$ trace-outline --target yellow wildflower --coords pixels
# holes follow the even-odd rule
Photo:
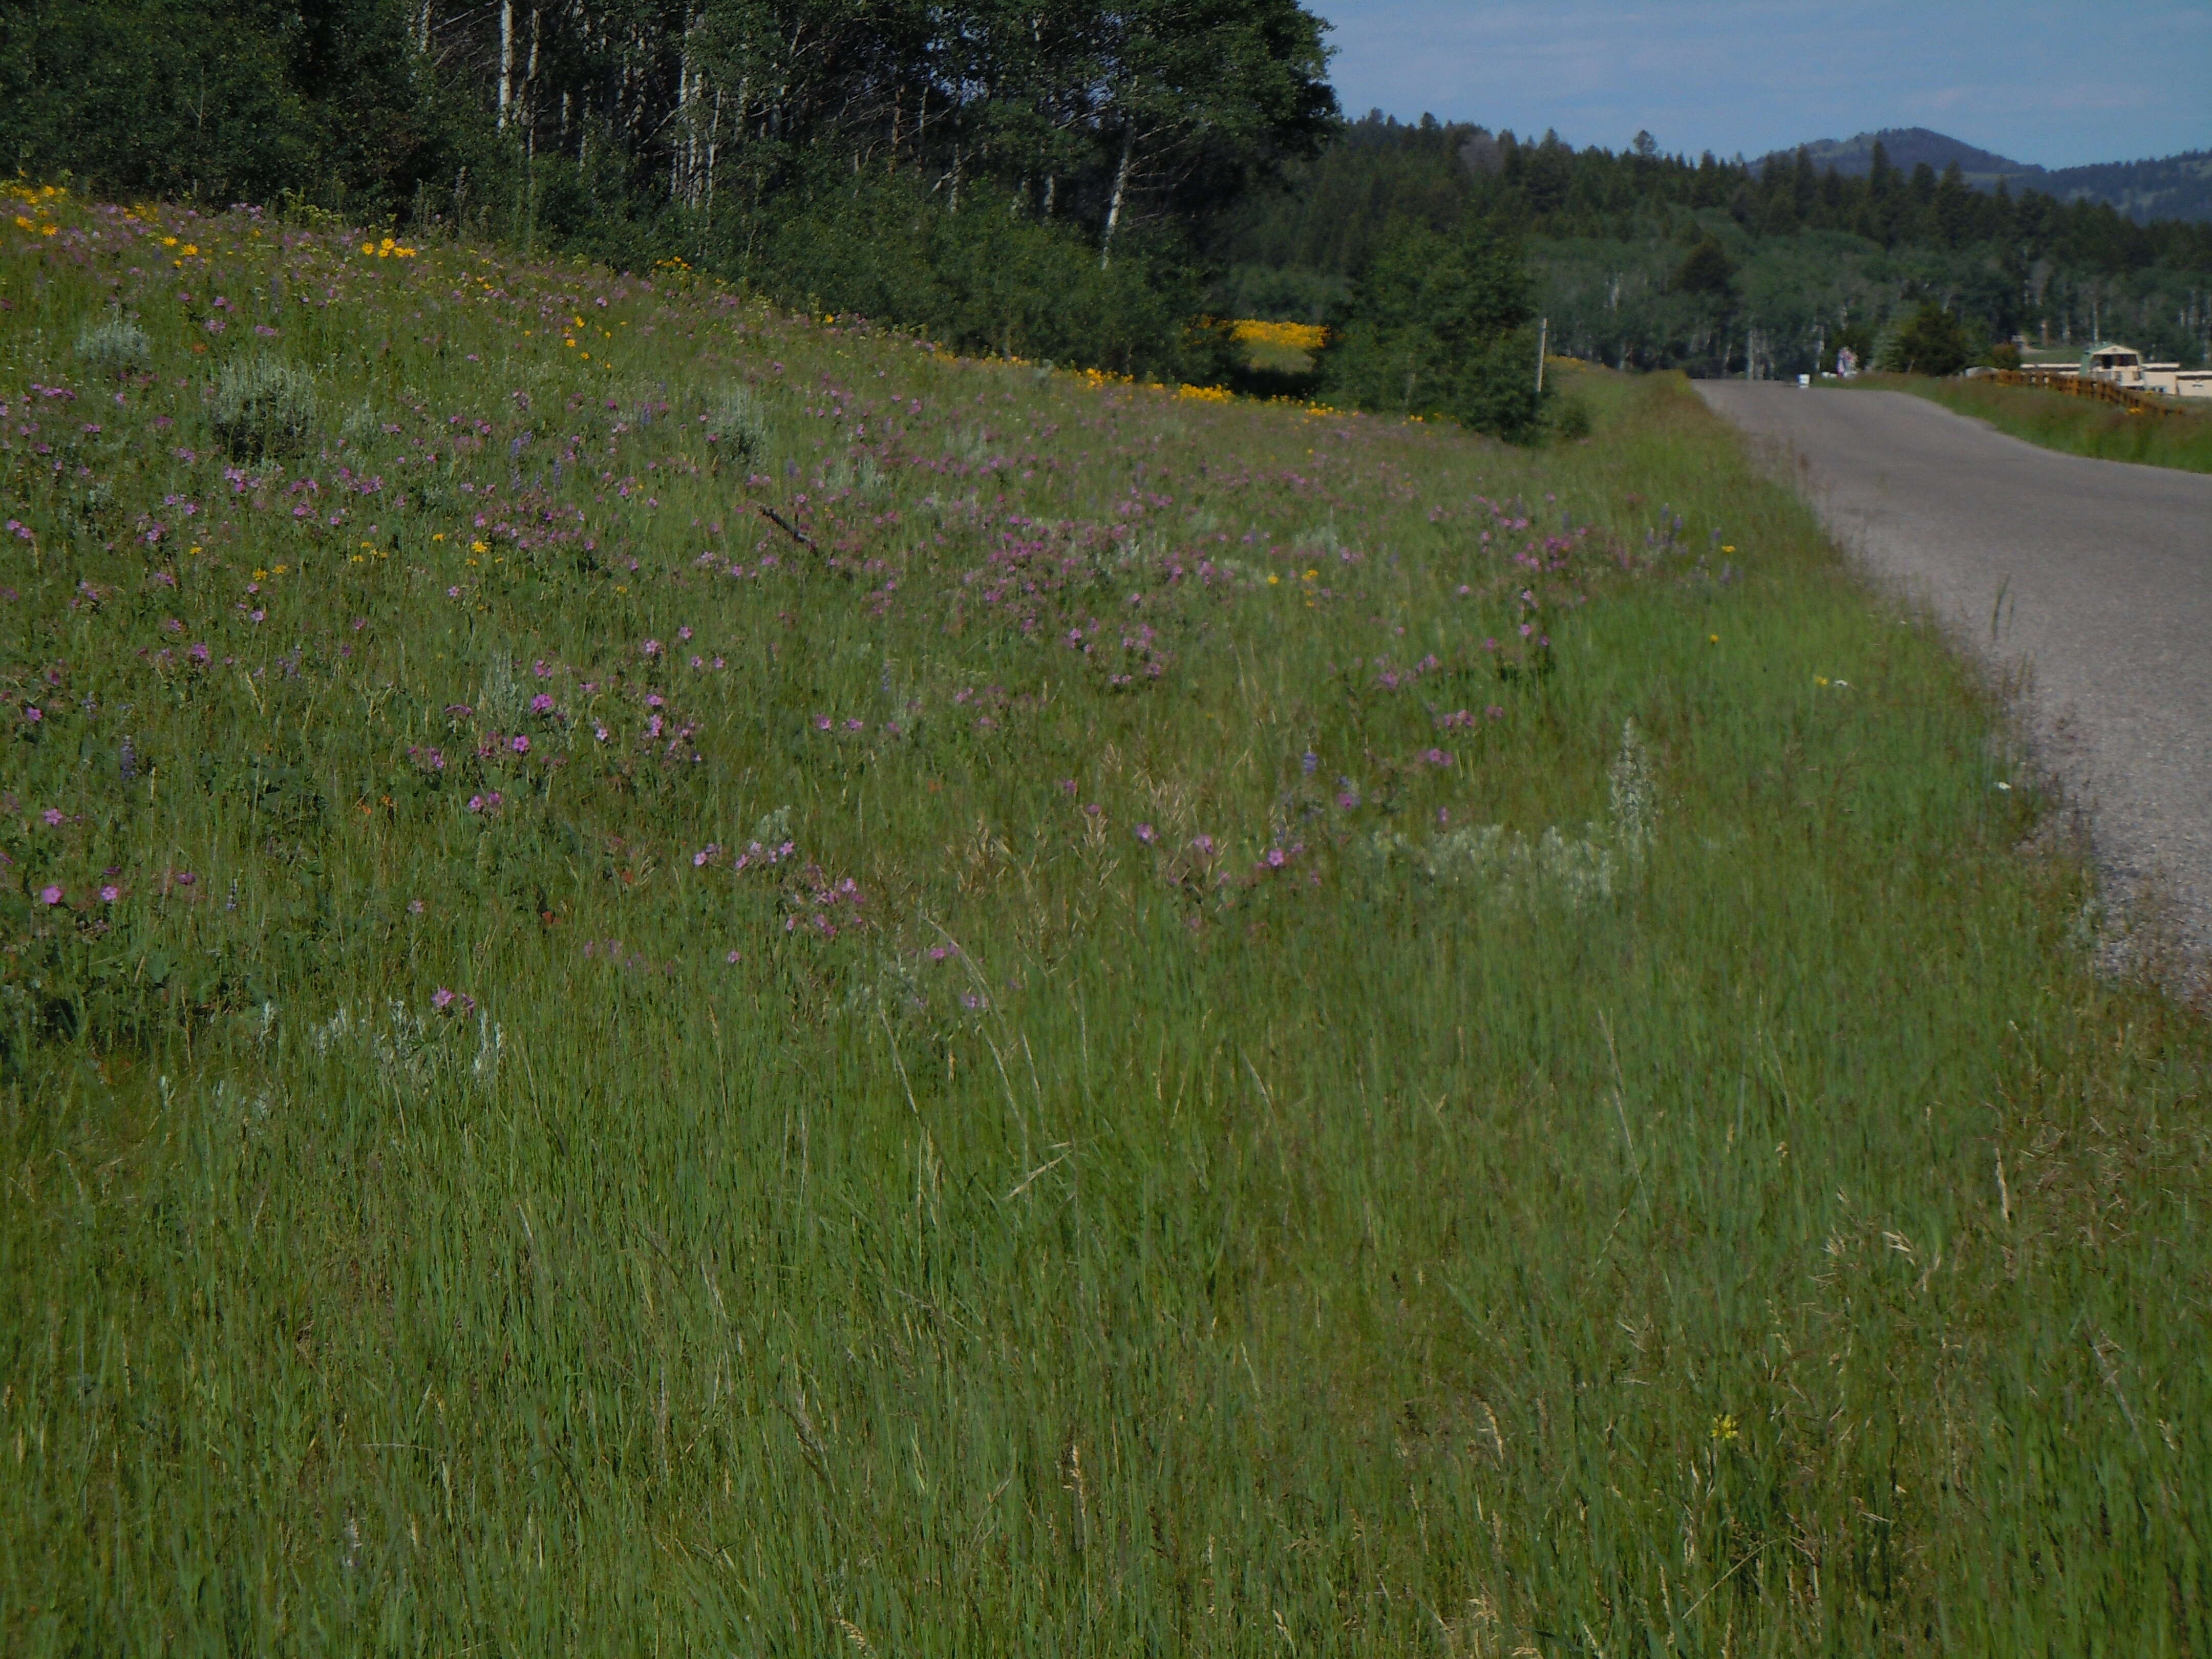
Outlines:
[[[1309,351],[1318,350],[1326,343],[1327,331],[1322,326],[1289,322],[1279,322],[1245,319],[1231,324],[1232,337],[1242,343],[1255,343]]]

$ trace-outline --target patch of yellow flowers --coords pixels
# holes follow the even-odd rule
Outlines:
[[[37,185],[12,181],[0,187],[0,198],[12,198],[30,208],[30,213],[15,215],[14,224],[24,231],[48,236],[57,234],[59,227],[56,224],[39,222],[46,218],[51,204],[68,193],[61,187],[51,185]]]
[[[1232,337],[1240,343],[1257,344],[1311,352],[1320,350],[1327,340],[1327,329],[1322,325],[1258,319],[1237,319],[1231,324]]]
[[[409,258],[416,257],[418,252],[416,248],[402,245],[391,237],[386,237],[380,242],[365,241],[361,245],[361,252],[366,257]]]

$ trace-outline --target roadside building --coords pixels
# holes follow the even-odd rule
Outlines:
[[[2140,352],[2133,348],[2116,343],[2094,344],[2082,356],[2080,371],[2084,377],[2124,386],[2140,389],[2142,385],[2144,368]]]
[[[2150,363],[2143,366],[2142,389],[2176,398],[2212,399],[2212,369],[2189,370],[2181,368],[2177,363]]]

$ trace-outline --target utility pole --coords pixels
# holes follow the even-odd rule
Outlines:
[[[1537,396],[1540,398],[1544,383],[1545,359],[1547,353],[1548,317],[1540,319],[1540,343],[1536,370],[1535,390]]]

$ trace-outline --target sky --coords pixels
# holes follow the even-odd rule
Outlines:
[[[2212,0],[1305,0],[1334,26],[1332,79],[1348,116],[1376,108],[1409,120],[1426,112],[1533,137],[1551,127],[1572,145],[1622,149],[1639,130],[1650,130],[1665,152],[1760,155],[1801,143],[1892,127],[1927,126],[2014,160],[2056,167],[2212,149]]]

